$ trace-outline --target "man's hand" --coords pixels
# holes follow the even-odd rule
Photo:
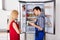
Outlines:
[[[31,22],[28,22],[29,24],[37,28],[39,29],[37,30],[43,30],[43,28],[42,28],[39,26],[38,26]]]
[[[39,30],[43,30],[44,29],[39,27],[38,31]]]

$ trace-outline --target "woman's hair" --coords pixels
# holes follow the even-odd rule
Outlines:
[[[18,11],[16,10],[12,10],[11,15],[15,15],[14,14],[18,15]]]
[[[10,19],[8,20],[10,20],[17,15],[18,15],[18,11],[16,10],[12,10],[12,11],[10,15]]]

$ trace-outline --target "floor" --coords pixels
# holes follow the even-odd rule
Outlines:
[[[26,39],[27,40],[34,40],[34,34],[27,34],[25,37],[25,34],[23,33],[21,34],[20,35],[20,40],[25,40],[26,37]],[[9,33],[3,32],[1,32],[0,35],[0,40],[9,40],[10,36],[9,38]]]

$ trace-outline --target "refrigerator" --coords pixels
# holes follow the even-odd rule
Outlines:
[[[44,27],[45,31],[45,35],[47,33],[50,34],[55,34],[55,8],[56,4],[55,6],[55,0],[51,0],[49,1],[19,1],[19,7],[18,12],[19,10],[19,16],[18,20],[20,21],[20,25],[22,32],[20,33],[25,33],[25,38],[27,38],[25,40],[29,39],[28,38],[26,35],[29,34],[30,35],[31,34],[35,35],[35,29],[36,28],[32,26],[28,23],[30,22],[34,22],[32,23],[37,22],[32,20],[32,19],[36,19],[37,18],[34,14],[33,9],[34,7],[39,6],[41,8],[42,12],[40,13],[43,13],[45,16],[45,29]],[[35,38],[35,37],[34,35],[34,40]],[[47,36],[45,36],[45,37],[46,37]],[[46,40],[46,39],[45,38],[45,40]]]

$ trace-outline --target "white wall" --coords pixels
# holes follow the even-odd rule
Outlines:
[[[0,0],[0,9],[2,9],[2,0]]]
[[[6,31],[7,27],[7,19],[9,18],[9,14],[12,12],[8,11],[0,10],[0,29],[5,29]]]
[[[4,2],[5,7],[3,7],[7,10],[12,10],[16,9],[17,11],[18,7],[18,0],[5,0],[5,4]]]

